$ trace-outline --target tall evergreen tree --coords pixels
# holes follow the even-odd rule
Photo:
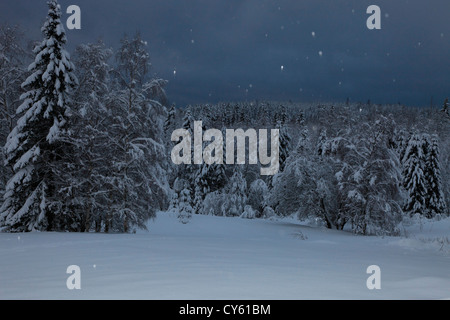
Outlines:
[[[437,214],[441,214],[445,212],[445,207],[446,207],[442,185],[441,176],[441,170],[439,162],[439,145],[438,141],[437,136],[432,136],[426,157],[426,164],[425,175],[427,182],[426,206],[427,210],[427,217],[431,218]]]
[[[170,137],[172,131],[173,131],[175,123],[176,117],[176,111],[174,103],[169,110],[168,113],[167,117],[164,124],[164,130],[167,136],[168,135]]]
[[[56,0],[48,1],[49,10],[47,18],[42,28],[44,40],[34,48],[35,60],[29,67],[31,74],[21,86],[27,91],[21,96],[23,102],[16,112],[22,115],[8,137],[6,145],[7,163],[13,166],[14,174],[7,184],[0,216],[1,223],[11,231],[52,230],[66,229],[63,220],[68,218],[69,213],[64,211],[64,205],[58,196],[58,188],[62,185],[57,176],[65,169],[62,160],[68,158],[68,149],[63,138],[69,126],[69,93],[77,82],[73,72],[74,67],[64,47],[67,41],[64,28],[61,22],[61,9]]]
[[[424,214],[426,207],[426,191],[427,193],[426,181],[424,172],[426,161],[425,153],[424,151],[425,143],[423,135],[413,134],[410,138],[403,160],[403,184],[407,194],[407,198],[404,207],[404,211],[413,214]]]
[[[443,106],[441,110],[444,115],[448,117],[450,117],[450,111],[449,100],[447,97],[446,100],[444,102]]]
[[[291,141],[292,139],[288,131],[287,126],[283,125],[281,121],[280,120],[277,124],[277,128],[280,130],[279,135],[279,162],[280,166],[279,171],[281,172],[284,170],[287,158],[288,158],[291,150]]]
[[[190,221],[194,212],[194,210],[191,205],[192,200],[190,195],[191,193],[188,187],[185,187],[180,193],[177,203],[178,203],[178,218],[181,223],[186,224]]]
[[[244,211],[245,206],[247,203],[247,183],[245,179],[242,174],[240,167],[235,167],[233,175],[230,179],[227,188],[227,196],[225,201],[222,206],[222,214],[225,216],[240,216]]]

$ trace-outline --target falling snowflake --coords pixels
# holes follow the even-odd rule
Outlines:
[[[320,52],[318,53],[321,58],[323,56],[323,52],[322,51],[318,51]]]
[[[281,71],[283,71],[284,70],[284,66],[282,65],[281,67]]]
[[[193,40],[192,38],[191,43],[194,44],[195,42],[194,38]]]
[[[316,33],[314,31],[311,33],[312,37],[315,37],[316,35]]]

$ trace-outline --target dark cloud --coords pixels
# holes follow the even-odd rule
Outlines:
[[[450,4],[448,0],[423,1],[419,0],[336,1],[306,0],[222,0],[118,0],[114,1],[60,0],[62,7],[77,3],[82,8],[82,31],[68,31],[71,50],[79,43],[96,41],[100,36],[109,46],[116,47],[124,33],[132,35],[138,30],[148,40],[154,73],[171,81],[168,89],[170,98],[179,105],[198,102],[253,99],[308,101],[343,101],[348,97],[354,101],[370,101],[382,103],[403,103],[413,105],[427,105],[432,95],[438,103],[450,94],[450,26],[448,19]],[[22,25],[30,37],[38,39],[40,27],[46,13],[45,1],[17,0],[0,3],[0,20]],[[372,4],[380,5],[382,12],[382,30],[369,31],[366,27],[366,8]]]

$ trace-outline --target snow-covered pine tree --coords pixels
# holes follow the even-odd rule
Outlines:
[[[427,183],[426,202],[426,214],[428,218],[432,218],[437,214],[443,214],[445,211],[446,204],[445,202],[441,178],[441,170],[439,160],[439,144],[438,139],[436,135],[431,137],[430,144],[428,148],[426,158],[425,175]]]
[[[3,225],[10,231],[55,230],[62,230],[69,227],[65,224],[70,222],[71,218],[65,210],[62,201],[62,195],[58,195],[61,185],[65,181],[59,181],[58,175],[69,168],[61,160],[70,158],[67,146],[63,141],[63,137],[69,125],[69,92],[76,85],[77,81],[73,71],[74,67],[64,47],[66,40],[65,30],[61,21],[61,8],[56,0],[48,1],[49,10],[47,18],[42,28],[44,40],[34,48],[35,60],[29,67],[31,74],[21,86],[27,91],[21,96],[23,102],[16,112],[22,115],[8,137],[6,145],[7,163],[13,166],[14,174],[7,184],[0,216]]]
[[[247,203],[247,182],[243,176],[240,168],[236,166],[233,175],[230,179],[227,188],[227,197],[222,207],[222,214],[225,216],[240,216],[244,211],[245,206]]]
[[[191,205],[191,197],[190,195],[191,193],[187,186],[180,193],[178,201],[178,218],[181,223],[186,224],[190,221],[194,212],[194,210]]]
[[[188,164],[182,164],[176,167],[176,173],[177,177],[180,177],[187,181],[190,184],[189,189],[191,193],[190,197],[191,201],[195,200],[195,183],[196,175],[197,171],[195,166]],[[192,114],[192,106],[188,106],[184,111],[184,115],[182,119],[182,128],[186,130],[190,133],[191,137],[193,137],[194,125],[195,120]],[[191,159],[193,159],[193,149],[191,146]],[[191,204],[193,208],[194,206],[193,201]]]
[[[193,209],[196,214],[201,214],[202,205],[204,200],[206,196],[210,191],[210,187],[208,179],[209,172],[209,165],[204,163],[201,165],[199,165],[197,170],[194,176],[194,190]]]
[[[201,165],[197,166],[197,170],[193,173],[193,177],[194,185],[193,183],[194,193],[193,206],[195,214],[209,214],[209,212],[205,211],[203,205],[206,196],[210,193],[220,190],[225,186],[227,181],[227,177],[225,172],[225,168],[223,164],[213,164],[209,165],[205,163]]]
[[[399,157],[399,159],[403,159],[405,154],[409,139],[409,134],[404,131],[405,130],[401,130],[397,133],[396,138],[396,150]]]
[[[303,110],[300,110],[297,115],[295,119],[295,123],[299,126],[304,126],[305,124],[305,114]]]
[[[304,154],[309,152],[311,147],[309,132],[308,128],[305,126],[300,129],[299,138],[298,136],[297,146],[295,150],[295,152],[299,155],[304,155]]]
[[[169,138],[171,134],[175,127],[176,115],[176,109],[174,104],[173,103],[168,112],[168,114],[164,124],[164,130],[167,136],[168,134]]]
[[[286,161],[289,156],[291,148],[291,141],[292,139],[290,135],[286,126],[280,121],[277,124],[277,128],[280,130],[279,135],[279,163],[280,167],[279,168],[279,172],[283,171],[285,167]]]
[[[425,136],[418,134],[413,134],[410,138],[402,161],[403,165],[403,185],[407,193],[407,198],[404,207],[404,211],[410,214],[424,214],[426,210],[426,195],[427,189],[426,184],[426,180],[424,172],[426,161],[426,155],[424,151],[425,143]]]
[[[322,156],[326,154],[326,149],[327,135],[327,131],[324,127],[323,129],[321,129],[317,142],[317,148],[316,146],[317,151],[317,155]]]
[[[450,118],[450,111],[449,100],[447,97],[446,100],[444,102],[443,106],[441,110],[444,115]]]

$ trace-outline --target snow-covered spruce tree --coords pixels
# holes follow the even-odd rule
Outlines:
[[[194,190],[193,209],[196,214],[200,214],[201,212],[203,202],[207,194],[210,193],[210,181],[208,181],[209,172],[209,165],[204,163],[199,166],[193,177],[194,179]]]
[[[247,183],[243,176],[240,168],[236,166],[233,175],[230,179],[226,188],[226,198],[222,206],[222,216],[240,216],[244,211],[245,206],[247,203]]]
[[[195,195],[195,180],[197,175],[198,165],[186,164],[179,164],[175,169],[173,173],[177,177],[181,178],[185,180],[189,183],[189,189],[191,193],[190,197],[191,201],[191,206],[195,207],[194,203]],[[195,119],[192,113],[192,107],[188,106],[185,110],[182,120],[182,124],[181,128],[186,129],[190,134],[193,138],[194,127],[194,123]],[[191,159],[193,159],[193,149],[191,145]]]
[[[191,205],[191,198],[190,196],[191,192],[188,187],[185,187],[180,193],[178,201],[178,218],[181,223],[186,224],[190,221],[194,212],[194,210]]]
[[[426,196],[427,188],[426,183],[427,183],[424,172],[426,161],[426,154],[424,149],[426,142],[424,135],[418,134],[413,134],[410,138],[402,161],[403,165],[403,185],[407,194],[406,202],[404,206],[404,211],[412,215],[415,214],[424,214],[426,210]]]
[[[441,170],[439,160],[439,144],[437,136],[433,135],[431,139],[427,152],[426,158],[425,175],[427,184],[426,201],[426,217],[431,218],[438,214],[444,214],[446,207],[442,185],[441,176]]]
[[[450,118],[450,109],[449,100],[447,97],[446,100],[445,100],[442,108],[441,111],[444,115],[445,116],[449,118]]]
[[[21,96],[23,102],[16,111],[21,115],[15,127],[8,137],[6,145],[7,163],[13,166],[14,174],[7,184],[0,216],[3,225],[10,231],[55,230],[65,230],[70,228],[69,224],[73,218],[65,206],[63,194],[58,194],[67,182],[60,179],[60,173],[70,169],[70,163],[63,162],[70,158],[70,149],[64,141],[64,136],[69,125],[69,92],[75,85],[77,81],[73,73],[74,68],[64,47],[66,40],[64,28],[61,22],[61,10],[59,4],[54,0],[48,2],[49,9],[47,18],[42,29],[44,40],[34,48],[35,60],[29,67],[31,74],[21,86],[27,91]]]
[[[22,46],[22,41],[23,35],[17,26],[1,25],[0,28],[0,146],[4,146],[7,140],[7,137],[14,127],[16,122],[16,111],[21,102],[19,98],[23,91],[20,84],[26,79],[26,66],[24,61],[27,56]],[[4,165],[5,157],[3,147],[0,152],[0,207],[3,200],[3,195],[7,181],[12,174],[12,167]]]
[[[227,177],[225,172],[225,168],[223,164],[208,164],[204,163],[201,165],[196,166],[197,170],[192,174],[193,182],[194,193],[193,206],[195,214],[209,214],[209,210],[204,207],[204,201],[207,195],[212,192],[221,191],[225,186],[227,182]]]
[[[113,117],[109,132],[108,156],[111,163],[109,181],[111,187],[110,208],[106,221],[105,231],[130,232],[134,226],[144,228],[147,220],[155,215],[156,210],[167,207],[168,201],[167,193],[168,187],[164,160],[166,153],[162,142],[163,124],[166,115],[160,103],[151,99],[151,95],[145,90],[149,87],[146,81],[146,76],[149,70],[149,55],[146,49],[147,43],[141,39],[140,34],[131,39],[124,37],[121,41],[121,45],[116,54],[118,65],[114,73],[117,83],[116,87],[108,96],[107,104],[111,110]]]
[[[285,124],[282,124],[284,123],[280,121],[277,123],[277,127],[280,131],[279,139],[279,166],[280,164],[279,171],[281,172],[284,170],[286,161],[289,156],[291,148],[291,141],[292,139]]]
[[[281,121],[277,121],[276,128],[279,129],[279,170],[278,174],[284,171],[287,159],[288,159],[291,149],[291,141],[292,139],[285,124],[284,126]],[[273,186],[274,176],[266,176],[266,182],[270,190]]]
[[[168,112],[168,114],[164,124],[164,130],[168,136],[169,138],[174,128],[175,130],[176,113],[176,109],[174,103],[170,108]]]
[[[327,131],[324,127],[323,129],[321,129],[319,137],[317,143],[317,155],[322,156],[326,155],[326,151],[327,135]]]

